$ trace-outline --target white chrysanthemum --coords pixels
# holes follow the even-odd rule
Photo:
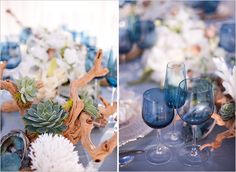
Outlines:
[[[44,134],[42,135],[41,135],[32,143],[31,144],[29,156],[31,159],[32,164],[31,169],[35,170],[39,172],[61,172],[59,171],[67,172],[65,171],[72,172],[82,172],[85,170],[83,166],[79,162],[79,158],[78,153],[74,150],[75,148],[71,142],[67,139],[60,135],[56,135],[54,136],[51,134]]]

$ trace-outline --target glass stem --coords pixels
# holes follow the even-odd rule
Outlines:
[[[111,105],[113,105],[114,98],[116,89],[116,87],[112,87],[112,94],[111,101]]]
[[[196,135],[197,125],[192,125],[192,128],[193,140],[191,154],[191,156],[197,156],[198,155],[197,151],[196,140]]]
[[[159,154],[162,152],[162,146],[161,148],[162,141],[161,134],[161,130],[159,129],[155,130],[157,131],[157,148],[156,153]]]
[[[175,127],[176,123],[175,119],[177,114],[177,110],[175,108],[174,110],[174,120],[172,126],[172,133],[173,139],[177,137],[176,134],[176,125]]]

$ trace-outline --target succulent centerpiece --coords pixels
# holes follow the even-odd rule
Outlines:
[[[67,127],[63,122],[68,115],[66,111],[57,103],[53,102],[49,100],[38,104],[33,104],[30,109],[26,111],[26,113],[23,117],[24,122],[25,122],[25,129],[31,133],[41,134],[46,133],[52,133],[56,134],[57,133],[61,133],[66,130]]]
[[[36,97],[37,89],[45,86],[40,83],[27,77],[17,81],[16,85],[12,80],[2,80],[2,75],[7,63],[0,63],[0,90],[7,90],[15,99],[10,102],[6,102],[2,104],[0,109],[5,112],[14,111],[20,111],[21,114],[25,123],[26,134],[31,142],[35,140],[35,145],[39,142],[42,135],[45,134],[52,134],[54,137],[46,136],[53,140],[57,139],[57,134],[61,135],[69,140],[71,144],[76,144],[80,141],[82,145],[91,157],[95,163],[103,161],[113,151],[117,144],[117,135],[116,131],[112,137],[97,146],[94,145],[90,137],[92,130],[97,122],[101,122],[102,124],[106,124],[109,116],[116,112],[117,105],[115,102],[111,104],[101,97],[100,99],[104,105],[97,107],[97,105],[93,103],[92,98],[89,93],[79,94],[78,88],[82,88],[95,78],[103,76],[108,73],[108,69],[102,67],[102,50],[99,50],[96,55],[93,68],[78,79],[72,80],[70,86],[70,96],[68,100],[64,105],[60,105],[56,102],[49,99],[45,101],[41,101]],[[42,167],[35,166],[31,166],[32,169],[26,169],[31,170],[41,171],[41,169],[45,169],[45,171],[50,171],[50,169],[53,165],[53,162],[42,163]],[[31,161],[34,161],[33,164],[41,164],[40,155],[35,156],[31,154]],[[11,163],[6,168],[11,168]],[[62,152],[64,147],[59,148]],[[28,107],[23,105],[28,104]],[[22,162],[21,167],[22,169]]]

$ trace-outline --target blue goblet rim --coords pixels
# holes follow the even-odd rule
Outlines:
[[[185,64],[183,62],[177,61],[171,61],[167,63],[167,68],[171,69],[175,69],[176,67],[173,66],[175,65],[180,65],[181,68],[185,69]]]
[[[184,83],[188,83],[188,81],[193,81],[197,82],[196,81],[200,83],[201,82],[206,84],[207,85],[207,89],[205,90],[200,90],[202,91],[197,90],[193,90],[195,91],[187,89],[185,91],[189,93],[190,92],[197,93],[201,94],[199,93],[203,93],[208,92],[212,90],[212,84],[208,81],[206,79],[198,78],[189,78],[182,80],[179,84],[178,88],[180,89],[184,88],[180,86],[184,84],[187,86],[188,89],[188,84],[186,84]]]
[[[155,100],[150,98],[150,97],[147,96],[147,93],[154,90],[159,90],[161,92],[163,91],[159,88],[151,88],[147,90],[143,93],[143,100],[151,102],[157,104],[161,103],[163,101],[159,100],[155,99]],[[164,100],[163,103],[164,105]]]

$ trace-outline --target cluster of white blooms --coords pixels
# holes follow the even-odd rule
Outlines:
[[[85,66],[86,54],[86,50],[84,47],[80,46],[74,42],[70,33],[59,29],[51,31],[40,28],[42,29],[33,30],[33,35],[28,39],[27,43],[22,52],[22,61],[18,68],[18,73],[13,75],[14,78],[17,79],[26,75],[37,80],[43,81],[44,87],[39,90],[38,95],[38,99],[48,99],[55,98],[58,93],[56,89],[61,86],[65,82],[80,78],[82,76],[86,73]]]
[[[214,67],[213,63],[212,58],[216,56],[225,56],[225,51],[218,46],[219,39],[216,28],[212,26],[207,26],[204,21],[201,20],[192,8],[188,7],[183,4],[177,4],[171,8],[168,6],[168,11],[162,16],[162,20],[156,20],[157,41],[155,45],[150,49],[145,50],[143,56],[145,65],[146,63],[146,68],[154,70],[152,77],[153,80],[163,83],[165,75],[165,71],[167,63],[171,61],[184,62],[187,69],[192,69],[196,75],[204,72],[208,72],[212,71]]]

